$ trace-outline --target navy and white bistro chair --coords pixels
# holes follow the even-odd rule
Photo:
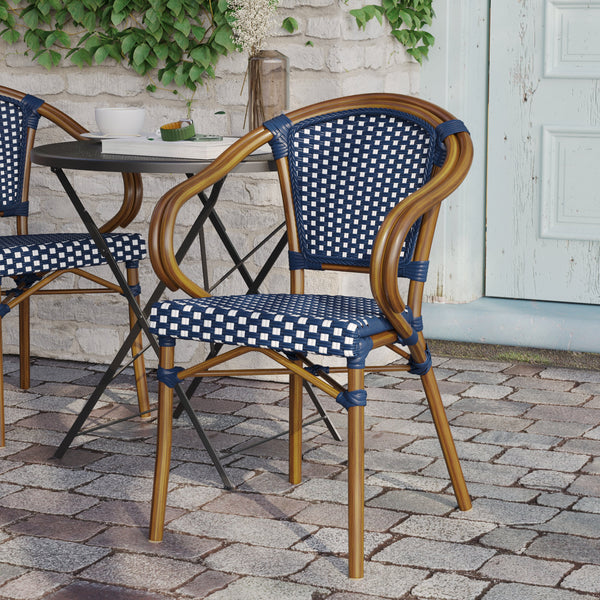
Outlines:
[[[31,227],[37,233],[29,233],[29,208],[31,163],[30,156],[40,118],[44,117],[75,139],[82,139],[87,130],[61,111],[35,96],[0,86],[0,217],[15,219],[14,235],[0,235],[0,278],[9,282],[3,291],[0,306],[0,447],[5,443],[4,395],[1,339],[1,323],[16,306],[19,313],[20,386],[26,390],[30,385],[30,297],[36,294],[77,294],[106,292],[122,293],[121,287],[88,271],[87,268],[107,263],[88,233],[76,232],[43,233],[45,207],[41,199],[41,215]],[[139,175],[124,174],[124,194],[121,209],[102,229],[108,248],[119,263],[125,263],[128,283],[139,299],[138,262],[146,256],[145,240],[137,233],[115,233],[115,227],[128,225],[138,211],[141,200],[141,181]],[[134,362],[141,411],[148,410],[148,397],[143,356],[139,355]],[[78,275],[94,284],[92,288],[45,288],[52,282],[65,273]],[[141,348],[141,335],[131,348],[135,356]],[[133,327],[136,319],[130,309],[130,322]]]
[[[247,353],[259,353],[275,361],[273,373],[288,373],[290,378],[289,432],[289,479],[292,484],[301,482],[302,393],[304,380],[321,389],[348,410],[349,576],[363,578],[364,484],[364,412],[369,403],[364,384],[364,370],[404,370],[421,377],[460,510],[468,510],[471,504],[422,331],[421,306],[431,244],[441,202],[459,186],[469,169],[472,157],[471,139],[463,123],[432,103],[400,95],[366,94],[327,101],[279,116],[241,138],[205,170],[166,193],[155,208],[151,223],[149,243],[153,268],[169,288],[183,292],[180,298],[155,303],[150,315],[151,329],[160,339],[158,442],[149,539],[162,540],[171,449],[173,386],[186,378],[225,375],[224,362]],[[189,199],[221,179],[242,160],[266,142],[270,143],[278,170],[288,230],[291,294],[212,296],[190,279],[177,264],[173,242],[177,214]],[[370,279],[371,298],[323,295],[305,286],[305,274],[312,269],[362,273]],[[234,348],[189,368],[175,367],[176,340],[222,343]],[[373,366],[368,361],[371,350],[384,346],[390,347],[404,364]],[[344,357],[347,366],[329,368],[314,361],[328,357]],[[399,294],[399,277],[410,280],[406,299]],[[340,385],[332,375],[343,371],[348,385]],[[252,375],[252,370],[235,369],[235,375]]]

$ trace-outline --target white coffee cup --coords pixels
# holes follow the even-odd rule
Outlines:
[[[95,109],[95,116],[96,122],[101,134],[106,135],[118,135],[123,136],[140,134],[143,130],[145,115],[145,109],[141,107],[99,107]]]

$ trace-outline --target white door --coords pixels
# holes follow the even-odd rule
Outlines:
[[[490,15],[490,59],[487,200],[486,296],[596,304],[600,301],[600,0],[492,0]]]

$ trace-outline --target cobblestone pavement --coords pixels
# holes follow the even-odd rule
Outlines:
[[[290,486],[285,477],[285,437],[224,458],[237,490],[225,491],[189,423],[183,418],[176,424],[165,541],[157,545],[147,541],[153,466],[155,424],[133,420],[85,436],[60,462],[49,457],[99,376],[99,367],[36,359],[31,390],[18,390],[14,358],[7,361],[8,446],[0,451],[0,599],[141,600],[208,598],[212,600],[372,600],[376,599],[529,600],[586,600],[600,597],[600,372],[451,358],[436,360],[436,370],[473,502],[472,511],[458,512],[418,379],[368,375],[369,395],[366,426],[366,578],[360,582],[346,579],[345,442],[335,443],[321,423],[306,428],[303,484]],[[245,442],[286,430],[286,385],[221,378],[204,384],[194,403],[215,446],[223,453]],[[98,422],[131,412],[135,397],[129,378],[114,382],[92,420]],[[333,401],[324,401],[343,435],[346,417]]]

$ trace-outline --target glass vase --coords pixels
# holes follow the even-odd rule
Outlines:
[[[270,50],[264,50],[249,58],[248,65],[248,103],[246,113],[246,120],[251,130],[261,126],[263,122],[277,116],[288,109],[289,87],[289,69],[288,58],[279,52]]]

